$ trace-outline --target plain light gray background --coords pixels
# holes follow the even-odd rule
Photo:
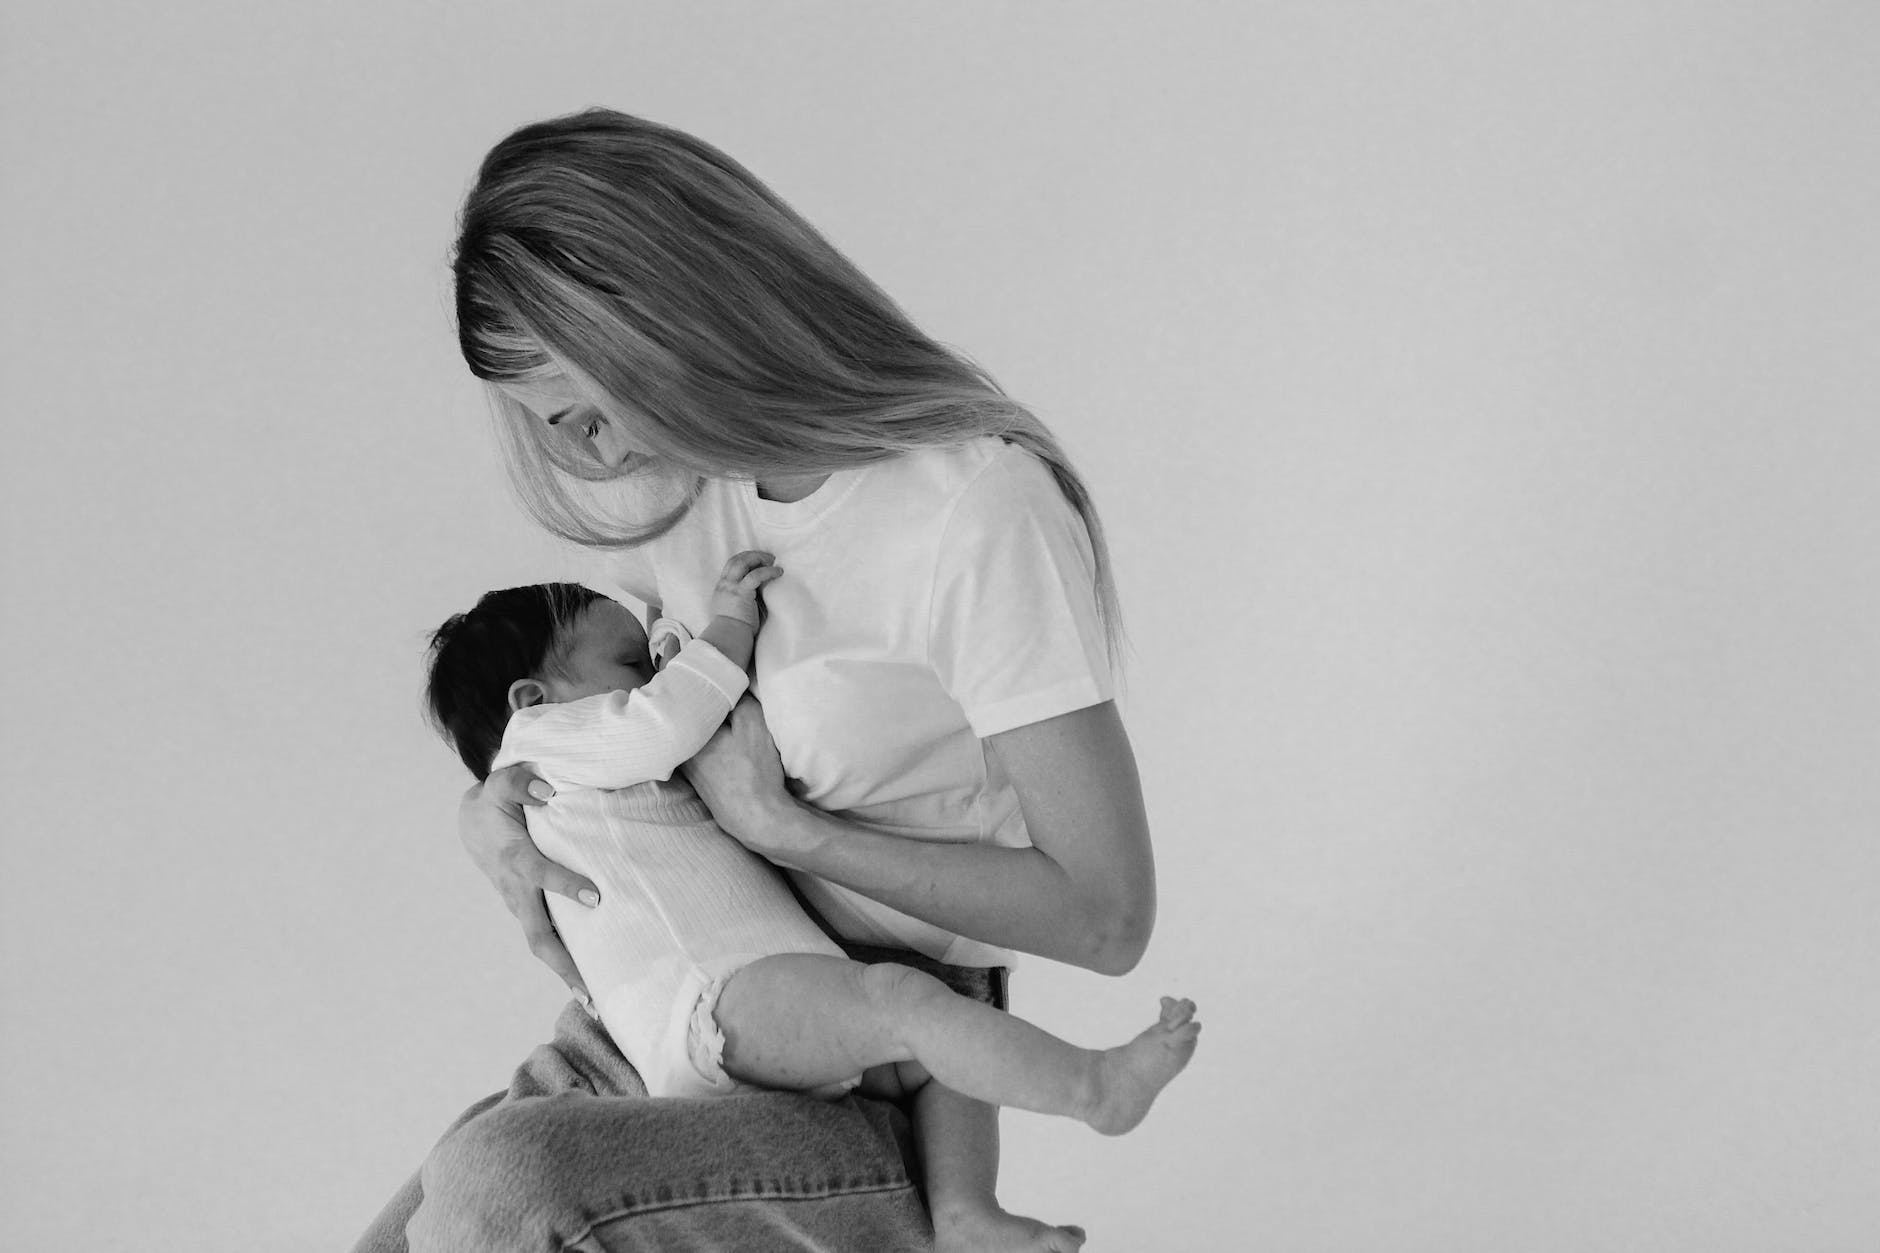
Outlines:
[[[1014,1209],[1089,1226],[1092,1249],[1852,1251],[1880,1234],[1880,647],[1880,78],[1877,10],[1853,3],[1267,5],[231,3],[11,6],[0,20],[5,513],[4,1244],[13,1249],[342,1249],[464,1104],[501,1083],[563,999],[455,841],[460,769],[417,716],[422,633],[484,590],[573,568],[514,508],[449,325],[446,259],[455,209],[484,150],[521,122],[601,102],[695,130],[766,177],[940,337],[973,353],[1056,426],[1089,473],[1109,523],[1136,651],[1126,701],[1158,840],[1162,921],[1143,967],[1115,982],[1032,960],[1014,988],[1020,1009],[1075,1040],[1133,1031],[1164,991],[1198,999],[1207,1025],[1198,1061],[1137,1134],[1109,1142],[1070,1124],[1008,1113],[1004,1196]]]

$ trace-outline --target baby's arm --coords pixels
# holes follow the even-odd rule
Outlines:
[[[619,691],[564,703],[530,706],[513,715],[492,769],[529,761],[551,785],[620,788],[655,779],[664,780],[705,745],[749,685],[747,672],[759,623],[758,590],[781,574],[768,553],[745,550],[728,559],[710,602],[712,617],[703,631],[657,674],[633,692]]]
[[[566,787],[621,788],[656,779],[663,780],[704,745],[748,686],[747,674],[705,638],[693,640],[658,674],[637,690],[611,692],[565,703],[530,706],[513,714],[493,769],[520,762],[532,762],[541,776],[558,789]]]

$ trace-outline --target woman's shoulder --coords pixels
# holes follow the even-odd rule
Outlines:
[[[1029,513],[1063,500],[1047,465],[1029,450],[990,435],[951,445],[906,452],[881,465],[883,476],[896,491],[926,496],[949,513],[965,506],[977,511]]]
[[[992,553],[1041,546],[1058,551],[1060,559],[1088,565],[1093,559],[1087,528],[1045,461],[1026,448],[991,436],[959,444],[903,454],[870,496],[892,514],[892,526],[933,546],[943,562],[978,563]]]

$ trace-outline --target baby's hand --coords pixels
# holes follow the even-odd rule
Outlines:
[[[772,554],[759,551],[744,551],[733,556],[726,563],[711,598],[710,613],[715,617],[727,617],[743,622],[755,632],[760,622],[758,599],[759,589],[781,575],[781,569],[773,564]]]

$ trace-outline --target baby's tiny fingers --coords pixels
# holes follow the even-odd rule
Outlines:
[[[779,577],[783,572],[781,567],[767,564],[750,570],[738,582],[739,591],[754,591]]]
[[[773,554],[759,550],[745,550],[734,555],[726,563],[723,573],[724,577],[729,580],[738,579],[753,568],[770,564],[774,559]]]

